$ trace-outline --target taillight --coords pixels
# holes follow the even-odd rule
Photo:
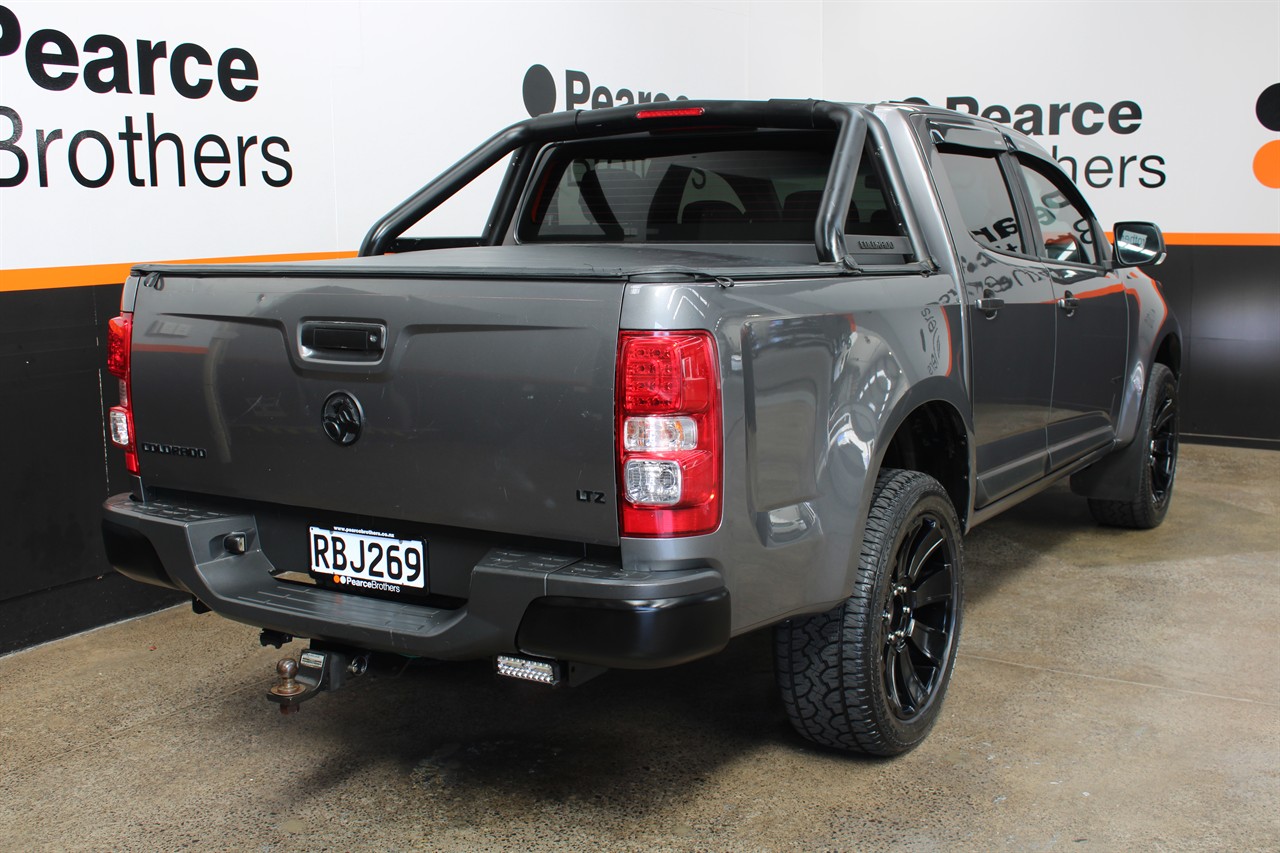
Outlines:
[[[712,532],[720,525],[721,513],[722,447],[718,359],[712,335],[701,331],[661,332],[624,332],[620,335],[617,386],[617,424],[621,531],[624,536],[685,536]]]
[[[638,111],[635,116],[636,119],[642,120],[658,118],[693,117],[698,117],[704,115],[705,111],[704,107],[685,107],[681,108],[650,109]]]
[[[119,405],[110,408],[108,415],[111,441],[124,450],[126,466],[130,474],[139,475],[139,466],[131,405],[131,359],[132,313],[124,313],[108,321],[107,366],[109,372],[119,379]]]

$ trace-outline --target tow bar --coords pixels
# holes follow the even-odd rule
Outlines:
[[[369,653],[312,647],[302,653],[296,661],[292,658],[285,658],[276,663],[277,679],[267,692],[266,699],[279,705],[281,714],[289,714],[297,712],[301,703],[323,692],[335,690],[345,685],[347,681],[364,674],[368,667]]]

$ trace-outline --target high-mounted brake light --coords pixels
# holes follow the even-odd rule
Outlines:
[[[619,342],[617,393],[617,438],[618,442],[621,532],[625,536],[686,536],[712,532],[719,526],[721,515],[722,446],[718,360],[714,340],[708,332],[623,332]]]
[[[109,321],[107,343],[107,367],[109,372],[119,379],[119,405],[110,408],[108,415],[111,441],[124,450],[127,470],[134,475],[139,475],[139,465],[131,405],[131,357],[132,313],[123,313]]]
[[[702,107],[684,107],[682,108],[654,109],[642,110],[636,113],[635,119],[673,118],[684,117],[697,117],[705,114],[705,109]]]

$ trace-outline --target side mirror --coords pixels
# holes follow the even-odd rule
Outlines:
[[[1151,266],[1161,264],[1167,256],[1162,233],[1159,227],[1149,222],[1117,222],[1113,230],[1117,266],[1126,267]]]

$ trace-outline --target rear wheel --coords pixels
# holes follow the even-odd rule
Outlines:
[[[1139,455],[1138,488],[1130,500],[1089,499],[1089,508],[1095,519],[1103,525],[1140,529],[1154,528],[1162,522],[1170,504],[1176,471],[1178,440],[1177,382],[1172,372],[1164,364],[1154,363],[1151,369],[1142,417],[1135,441],[1145,441],[1145,452]]]
[[[959,523],[947,493],[936,480],[918,471],[884,470],[878,478],[860,556],[853,594],[844,603],[825,613],[790,620],[776,628],[775,645],[777,674],[783,700],[793,726],[804,737],[823,746],[884,756],[900,754],[917,746],[934,726],[953,669],[961,619],[962,581],[962,545]]]

